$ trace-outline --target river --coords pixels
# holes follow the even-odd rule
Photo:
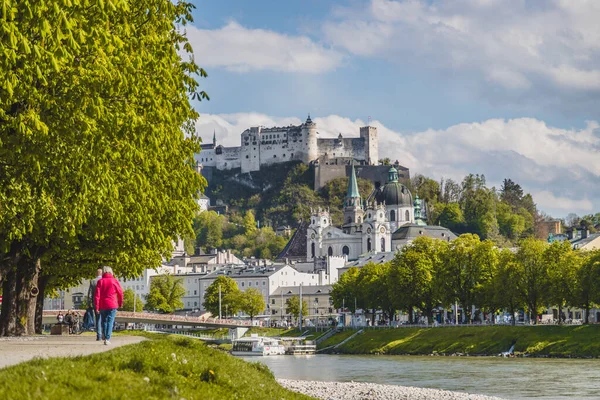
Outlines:
[[[306,380],[367,382],[441,389],[496,396],[508,399],[518,399],[541,398],[545,400],[560,399],[600,399],[600,360],[564,359],[503,358],[491,357],[439,357],[393,356],[314,355],[304,356],[242,357],[249,361],[259,361],[267,365],[274,373],[277,378]]]

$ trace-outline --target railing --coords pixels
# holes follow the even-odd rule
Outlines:
[[[252,321],[225,319],[196,317],[178,315],[168,314],[140,313],[127,312],[123,311],[118,311],[116,317],[134,320],[150,320],[155,321],[158,323],[172,323],[175,325],[185,325],[186,322],[196,324],[216,325],[248,327],[253,327]],[[43,313],[44,316],[56,316],[60,311],[64,314],[67,310],[45,310]]]

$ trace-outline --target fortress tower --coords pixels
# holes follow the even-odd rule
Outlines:
[[[365,141],[365,156],[366,160],[369,165],[377,165],[379,160],[378,145],[378,139],[377,128],[370,126],[360,127],[360,138],[363,138]]]
[[[316,125],[311,119],[309,114],[307,119],[302,126],[302,133],[301,137],[304,138],[305,142],[303,158],[303,162],[307,164],[317,159],[319,155],[319,151],[318,146]]]

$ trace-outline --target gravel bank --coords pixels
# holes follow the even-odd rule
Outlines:
[[[435,400],[439,399],[448,400],[497,400],[500,398],[481,395],[470,394],[434,389],[428,389],[402,386],[355,382],[334,382],[308,381],[281,379],[277,379],[278,383],[289,390],[324,400],[400,400],[404,399],[417,400]]]

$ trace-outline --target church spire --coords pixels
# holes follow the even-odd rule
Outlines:
[[[347,193],[346,198],[346,206],[360,205],[361,201],[360,193],[359,193],[356,176],[355,172],[354,163],[352,163],[351,169],[351,173],[349,181]]]
[[[213,130],[213,145],[216,146],[216,130]]]

